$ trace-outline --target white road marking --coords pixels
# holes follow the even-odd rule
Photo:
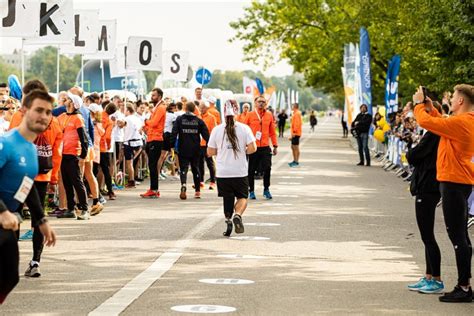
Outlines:
[[[267,237],[251,236],[233,236],[235,237],[230,237],[230,239],[239,240],[243,240],[258,241],[269,240],[271,239]]]
[[[262,256],[249,255],[231,254],[222,254],[216,256],[222,258],[235,259],[262,259],[266,258]]]
[[[232,307],[216,305],[183,305],[179,306],[172,306],[171,310],[179,312],[195,313],[212,314],[223,313],[227,313],[236,311],[236,308]]]
[[[282,224],[274,223],[245,223],[245,226],[249,226],[264,227],[272,227],[279,226]]]
[[[208,284],[227,285],[244,285],[256,283],[254,281],[242,279],[230,279],[222,278],[220,279],[203,279],[199,280],[199,282]]]

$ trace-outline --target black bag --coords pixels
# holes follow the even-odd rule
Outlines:
[[[53,167],[53,158],[52,160],[53,152],[52,147],[44,135],[44,133],[40,133],[35,140],[34,143],[37,149],[38,160],[39,174],[47,174]]]

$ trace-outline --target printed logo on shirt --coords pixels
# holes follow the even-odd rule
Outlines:
[[[26,165],[26,158],[24,156],[20,157],[19,167],[20,166],[25,167]]]

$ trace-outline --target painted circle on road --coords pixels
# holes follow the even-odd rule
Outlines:
[[[261,256],[249,255],[231,254],[220,254],[222,255],[217,255],[217,257],[233,259],[263,259],[266,257]]]
[[[265,227],[270,227],[279,226],[282,224],[274,223],[245,223],[246,226],[250,226]]]
[[[263,211],[261,212],[257,212],[258,215],[287,215],[290,213],[288,212],[271,211]]]
[[[239,240],[243,240],[258,241],[269,240],[271,239],[267,237],[249,236],[237,236],[233,237],[230,237],[230,239]]]
[[[228,285],[244,285],[256,283],[254,281],[242,279],[228,279],[222,278],[220,279],[203,279],[199,280],[199,282],[209,284]]]
[[[171,310],[179,312],[196,313],[204,313],[202,314],[208,313],[212,314],[223,313],[227,313],[236,311],[236,308],[232,307],[216,305],[183,305],[179,306],[175,306],[171,307]]]

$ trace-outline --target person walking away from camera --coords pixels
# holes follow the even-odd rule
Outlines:
[[[302,116],[300,110],[299,112],[299,107],[298,103],[294,103],[292,109],[293,107],[293,113],[291,119],[291,126],[290,128],[291,134],[290,138],[293,157],[293,161],[289,163],[289,167],[295,167],[299,166],[300,149],[299,148],[300,139],[302,134]]]
[[[364,165],[364,153],[365,155],[365,161],[367,166],[370,166],[371,162],[370,154],[368,146],[369,132],[372,121],[372,116],[368,113],[368,109],[367,105],[363,104],[360,107],[360,113],[356,117],[353,123],[352,122],[352,126],[357,132],[357,138],[358,148],[360,160],[357,165],[362,166]]]
[[[209,170],[210,175],[209,184],[209,189],[214,191],[216,182],[215,171],[216,173],[215,167],[214,160],[212,156],[208,156],[207,151],[207,142],[203,139],[201,139],[201,152],[199,164],[199,170],[201,178],[201,188],[204,187],[205,168],[204,164],[205,162]],[[200,105],[201,118],[205,124],[210,134],[212,131],[218,124],[215,118],[215,116],[210,113],[208,105],[204,102],[201,102]]]
[[[419,125],[440,137],[437,159],[437,179],[440,183],[443,213],[448,234],[454,248],[458,273],[457,284],[452,292],[446,293],[438,299],[442,302],[472,302],[472,289],[470,285],[471,271],[472,247],[467,228],[468,210],[467,201],[474,184],[474,86],[466,84],[455,85],[451,101],[453,115],[448,118],[443,118],[439,112],[433,106],[432,102],[425,94],[421,86],[413,96],[413,100],[416,105],[414,112]]]
[[[217,166],[217,182],[218,194],[223,200],[226,229],[223,236],[230,236],[235,224],[235,232],[240,234],[244,232],[244,228],[242,216],[247,207],[248,191],[248,166],[247,155],[253,154],[257,149],[254,136],[250,128],[246,125],[235,121],[235,116],[238,112],[238,107],[237,102],[233,100],[228,100],[224,107],[224,115],[225,119],[224,123],[215,127],[211,133],[208,145],[207,152],[209,156],[216,156]]]
[[[200,145],[201,137],[207,142],[209,139],[209,133],[204,121],[195,115],[195,102],[188,102],[186,105],[186,113],[178,117],[174,123],[170,140],[173,145],[179,136],[178,150],[178,154],[180,166],[180,176],[181,182],[180,199],[184,200],[187,198],[186,193],[187,174],[190,165],[192,170],[195,193],[194,197],[197,199],[201,198],[200,187],[199,161],[200,153]]]
[[[43,236],[45,245],[54,246],[56,242],[56,235],[45,217],[40,199],[33,179],[37,176],[39,169],[37,150],[33,142],[37,137],[47,129],[52,117],[53,100],[46,91],[37,89],[31,91],[22,99],[23,115],[20,125],[0,137],[0,306],[19,281],[19,254],[17,238],[17,233],[21,217],[17,212],[25,202],[31,207],[33,226],[38,228]]]
[[[314,133],[315,129],[315,127],[317,124],[318,123],[316,114],[315,114],[314,110],[312,110],[310,116],[310,120],[311,132]]]
[[[284,133],[286,122],[288,118],[288,116],[285,109],[282,109],[280,113],[278,115],[278,125],[279,137],[284,137]]]
[[[135,188],[136,185],[134,176],[135,176],[134,164],[135,159],[140,155],[142,149],[143,143],[142,134],[143,124],[141,119],[135,115],[135,109],[133,103],[128,103],[126,106],[125,118],[124,137],[124,153],[126,165],[128,176],[128,180],[126,188]]]
[[[406,156],[408,161],[414,168],[410,185],[411,194],[415,197],[415,204],[416,220],[425,249],[425,259],[426,263],[425,276],[416,283],[408,285],[408,290],[417,291],[427,294],[432,294],[441,293],[444,289],[444,285],[441,279],[441,253],[434,234],[435,212],[437,204],[440,200],[439,183],[436,179],[436,165],[439,136],[428,131],[423,136],[418,145],[413,145],[411,137],[407,145],[410,147]]]
[[[347,122],[343,113],[341,117],[341,122],[343,130],[343,137],[341,138],[347,138],[348,136],[349,131],[348,128]]]
[[[262,96],[255,97],[255,110],[249,114],[245,122],[251,129],[256,139],[257,151],[249,156],[249,170],[248,174],[249,182],[249,199],[255,200],[256,198],[254,191],[255,181],[255,173],[260,164],[262,168],[263,172],[263,181],[264,189],[263,194],[266,199],[273,199],[269,189],[270,185],[272,158],[272,154],[276,155],[278,151],[278,146],[273,115],[266,108],[267,103],[265,98]],[[273,152],[270,147],[270,140],[273,146]]]

